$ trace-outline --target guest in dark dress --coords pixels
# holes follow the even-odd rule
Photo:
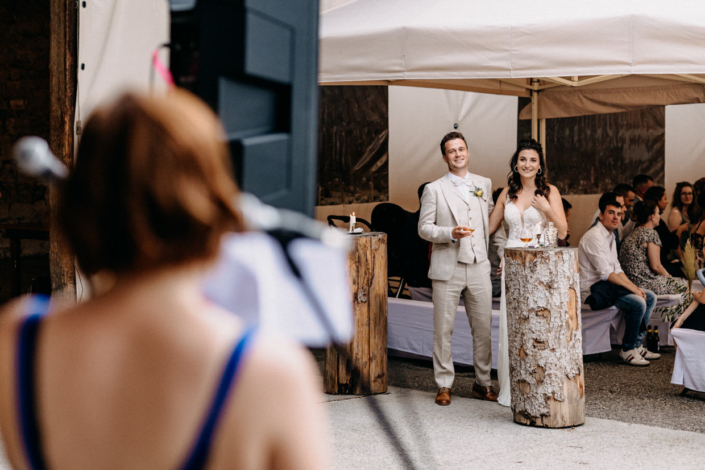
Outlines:
[[[673,328],[681,328],[701,331],[705,331],[705,291],[701,292],[694,292],[693,296],[695,300],[683,313],[675,323]]]
[[[677,183],[671,203],[671,210],[668,219],[668,226],[670,231],[675,232],[681,225],[690,223],[694,207],[694,194],[692,185],[686,181]]]
[[[571,203],[564,198],[562,198],[562,202],[564,210],[566,221],[569,224],[569,218],[572,207]],[[563,246],[567,247],[571,245],[568,241],[570,234],[570,230],[568,225],[567,235],[566,235],[565,239],[558,239],[558,246]]]
[[[431,288],[431,281],[428,276],[430,262],[429,257],[430,243],[422,239],[418,234],[418,226],[420,209],[406,218],[402,235],[402,250],[404,254],[405,280],[410,288]],[[425,187],[429,183],[424,183],[418,189],[418,195],[420,200]]]
[[[688,241],[695,250],[696,262],[696,268],[699,269],[705,267],[705,254],[703,250],[703,242],[705,235],[705,192],[701,192],[698,197],[697,201],[698,207],[690,224],[680,227],[675,234],[679,242],[678,251],[679,258],[683,256],[683,251]]]
[[[675,233],[670,231],[666,222],[661,218],[659,225],[654,228],[658,234],[661,241],[661,251],[660,255],[662,265],[671,276],[676,277],[683,277],[682,266],[675,253],[678,247],[678,238]],[[645,193],[643,199],[654,201],[659,208],[662,216],[668,204],[668,202],[665,188],[661,186],[651,186]]]

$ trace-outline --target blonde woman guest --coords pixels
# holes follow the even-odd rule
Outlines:
[[[245,329],[236,316],[213,305],[201,293],[202,278],[214,259],[223,233],[242,230],[242,219],[232,206],[238,191],[229,175],[229,157],[217,118],[203,102],[180,90],[162,98],[128,94],[96,110],[85,127],[74,171],[61,191],[60,222],[84,273],[112,278],[112,286],[86,302],[64,309],[52,308],[46,299],[31,297],[14,302],[0,314],[0,427],[6,452],[14,468],[57,469],[163,468],[328,469],[326,432],[315,365],[306,352],[295,345]]]

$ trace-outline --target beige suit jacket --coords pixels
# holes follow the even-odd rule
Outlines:
[[[421,238],[432,243],[432,251],[430,267],[428,277],[433,280],[450,280],[453,274],[458,261],[460,244],[452,242],[451,235],[452,228],[460,224],[456,197],[462,197],[459,192],[447,174],[441,178],[427,185],[422,196],[418,232]],[[490,179],[469,172],[472,181],[483,188],[485,198],[480,201],[482,209],[482,221],[484,225],[485,240],[485,246],[489,254],[490,243],[488,217],[494,206],[491,195],[492,184]]]

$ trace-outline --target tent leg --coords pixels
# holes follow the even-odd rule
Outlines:
[[[539,135],[540,137],[539,142],[542,146],[544,155],[544,160],[546,157],[546,119],[544,118],[539,120],[539,126],[540,130]]]
[[[538,133],[539,135],[538,122],[538,91],[533,89],[531,93],[532,105],[531,130],[531,137],[535,140],[539,140]]]

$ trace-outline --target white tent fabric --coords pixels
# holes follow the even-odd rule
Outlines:
[[[667,196],[670,203],[676,184],[682,181],[694,182],[705,175],[705,140],[702,135],[701,129],[705,126],[705,106],[701,105],[666,106],[665,127],[665,173]]]
[[[509,163],[509,159],[515,149],[517,130],[517,97],[467,93],[447,90],[417,89],[402,87],[389,87],[389,200],[411,211],[415,211],[419,206],[417,188],[425,182],[432,181],[447,173],[448,169],[442,158],[439,143],[442,136],[454,130],[454,126],[465,135],[468,142],[471,172],[491,178],[495,188],[505,186]]]
[[[126,90],[146,91],[150,90],[151,53],[159,46],[168,42],[170,17],[168,0],[92,0],[79,8],[78,80],[74,130],[83,126],[95,106]],[[77,270],[77,298],[81,300],[90,297],[89,284]],[[163,90],[167,87],[155,73],[153,86],[155,90]],[[163,51],[160,56],[168,65],[168,55]],[[77,148],[80,136],[74,141]]]
[[[150,87],[151,56],[153,51],[161,45],[169,42],[169,25],[170,21],[168,0],[92,0],[79,9],[78,88],[76,108],[76,118],[85,120],[96,105],[110,98],[116,97],[119,92],[129,89],[147,92]],[[160,77],[155,73],[154,80],[154,89],[165,89],[165,85]],[[162,58],[168,64],[167,53],[163,51]]]
[[[319,83],[324,84],[389,84],[453,89],[528,97],[532,89],[542,91],[539,118],[615,112],[651,105],[705,102],[705,9],[693,0],[669,4],[656,0],[596,0],[581,3],[550,0],[535,2],[460,0],[361,0],[331,10],[321,15]],[[549,106],[552,100],[565,100],[565,93],[572,94],[571,103],[580,102],[577,107]],[[532,85],[530,78],[542,79]]]

